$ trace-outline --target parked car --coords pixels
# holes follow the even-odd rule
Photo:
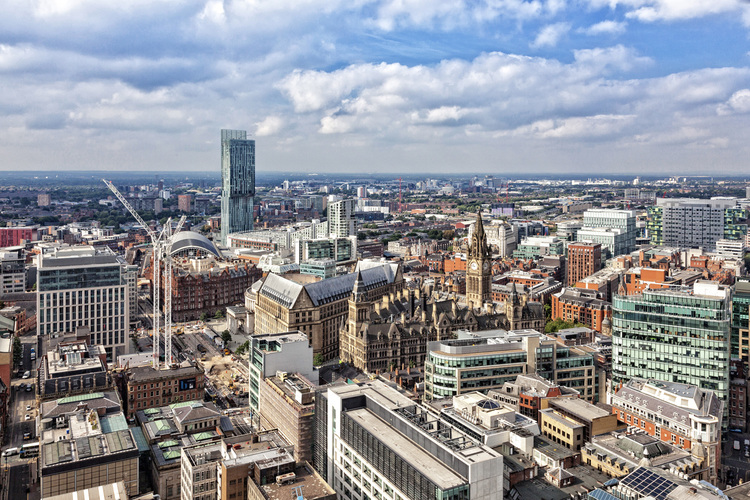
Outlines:
[[[30,378],[30,371],[25,371],[22,377],[23,379],[27,379]]]
[[[26,421],[31,420],[31,416],[30,414],[26,414],[25,417],[25,419]]]
[[[31,411],[31,405],[27,405],[26,407],[26,411]]]

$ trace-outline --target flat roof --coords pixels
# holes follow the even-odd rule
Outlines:
[[[573,415],[588,421],[593,421],[594,419],[606,417],[613,414],[580,398],[556,398],[549,401],[551,407],[560,408]]]
[[[286,500],[297,497],[293,495],[295,488],[301,487],[305,499],[315,499],[331,495],[335,495],[335,491],[328,485],[326,481],[322,478],[307,464],[301,464],[295,470],[295,482],[283,485],[278,485],[275,483],[270,483],[259,487],[264,497],[269,500]]]
[[[369,410],[362,408],[347,412],[347,414],[373,435],[378,437],[390,448],[444,491],[453,488],[466,484],[466,480],[462,478],[441,462],[395,430]]]

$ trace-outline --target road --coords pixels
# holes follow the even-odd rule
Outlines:
[[[38,360],[31,360],[30,352],[32,346],[38,349],[36,335],[22,336],[23,358],[19,369],[14,373],[17,377],[11,380],[11,398],[9,402],[9,427],[6,436],[6,445],[1,449],[16,448],[20,449],[24,444],[33,442],[36,438],[36,422],[37,418],[36,397],[34,390],[29,391],[25,389],[31,384],[35,389],[36,381],[36,369]],[[2,458],[2,476],[0,483],[4,486],[0,492],[0,500],[12,499],[13,500],[26,499],[30,481],[30,463],[37,459],[21,458],[20,453]],[[25,380],[17,375],[30,371],[30,377]],[[29,440],[23,440],[24,433],[29,433]],[[29,415],[28,421],[25,415]]]

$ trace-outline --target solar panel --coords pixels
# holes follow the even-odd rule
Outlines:
[[[640,467],[621,480],[620,484],[634,490],[642,496],[651,496],[656,500],[665,500],[670,492],[677,488],[678,485],[672,481],[646,468]]]

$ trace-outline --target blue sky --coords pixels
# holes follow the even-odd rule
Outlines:
[[[337,172],[509,173],[716,173],[740,175],[747,169],[750,104],[750,2],[742,0],[293,0],[168,1],[8,0],[0,10],[0,169],[212,170],[219,170],[219,128],[246,129],[257,141],[257,169],[270,171]]]

